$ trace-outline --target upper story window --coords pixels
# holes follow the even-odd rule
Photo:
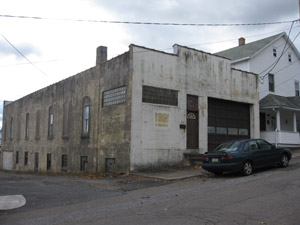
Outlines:
[[[48,138],[53,138],[54,130],[54,120],[53,107],[51,107],[53,106],[49,107],[49,111],[48,122]]]
[[[288,62],[292,62],[292,54],[290,53],[288,53]]]
[[[69,138],[69,119],[70,121],[69,115],[70,111],[70,107],[68,102],[67,102],[63,104],[63,130],[62,137],[65,138]]]
[[[122,87],[117,88],[106,91],[103,92],[103,98],[102,105],[103,107],[108,106],[124,103],[125,103],[126,99],[126,86],[122,86]]]
[[[269,91],[271,92],[275,92],[275,87],[274,74],[268,74],[269,86]]]
[[[29,113],[26,113],[25,126],[25,139],[28,140],[29,138]]]
[[[13,140],[14,128],[14,123],[13,118],[11,118],[10,123],[10,139]]]
[[[37,141],[40,137],[40,112],[39,109],[36,113],[36,133],[35,138]]]
[[[148,103],[159,104],[175,106],[178,106],[178,91],[174,90],[167,89],[154,87],[148,86],[143,86],[142,95],[142,102]]]
[[[273,56],[276,57],[277,57],[277,49],[275,48],[273,48]]]
[[[300,82],[299,81],[295,81],[295,96],[300,96]]]
[[[90,123],[90,99],[87,95],[83,100],[82,111],[82,134],[84,135],[88,135],[89,133],[90,125],[89,127]]]

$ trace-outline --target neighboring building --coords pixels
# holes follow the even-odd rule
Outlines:
[[[98,47],[96,66],[90,69],[31,94],[4,107],[3,142],[3,150],[13,153],[12,169],[18,170],[53,171],[51,172],[70,171],[111,172],[124,173],[145,168],[173,165],[182,162],[185,153],[204,153],[223,141],[238,138],[259,138],[258,80],[256,75],[248,72],[232,69],[228,59],[174,44],[174,54],[167,53],[130,44],[129,51],[117,57],[107,61],[107,47]]]
[[[215,54],[232,60],[231,64],[233,68],[240,69],[258,74],[260,81],[259,87],[260,109],[260,123],[261,137],[276,145],[298,147],[300,146],[300,138],[299,134],[300,128],[300,109],[299,105],[300,81],[300,54],[285,32],[270,37],[246,44],[244,38],[239,38],[239,46]]]

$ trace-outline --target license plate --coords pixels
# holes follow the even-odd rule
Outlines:
[[[218,163],[219,161],[219,159],[217,158],[212,158],[212,163]]]

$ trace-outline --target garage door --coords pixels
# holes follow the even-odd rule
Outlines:
[[[13,166],[13,152],[5,151],[3,151],[3,169],[6,170],[12,170]]]
[[[249,138],[250,136],[250,117],[249,104],[240,103],[212,98],[208,98],[208,151],[212,151],[214,149],[220,144],[226,141],[238,139]]]

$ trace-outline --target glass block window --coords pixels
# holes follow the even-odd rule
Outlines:
[[[165,105],[178,106],[178,91],[174,90],[160,88],[148,86],[143,86],[142,97],[142,102],[146,103],[161,104]]]
[[[126,99],[126,86],[122,86],[122,87],[117,88],[106,91],[103,92],[103,99],[102,103],[103,107],[108,106],[115,105],[123,103],[125,103]]]

